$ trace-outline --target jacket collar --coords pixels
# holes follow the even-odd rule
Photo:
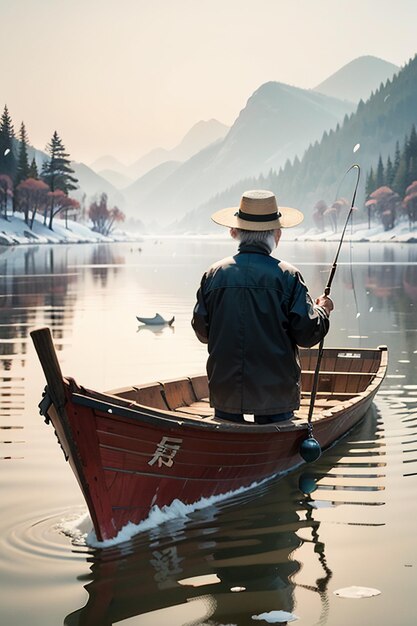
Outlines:
[[[240,243],[238,249],[238,253],[254,253],[263,254],[269,256],[271,252],[268,245],[262,242],[253,243],[249,244],[245,243]]]

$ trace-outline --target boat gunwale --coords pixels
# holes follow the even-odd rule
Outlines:
[[[198,415],[194,416],[181,412],[181,406],[176,410],[168,410],[159,409],[126,400],[110,393],[100,392],[78,387],[73,379],[66,379],[70,389],[70,397],[73,402],[104,413],[111,419],[119,417],[142,422],[157,427],[181,428],[187,427],[214,431],[240,433],[280,433],[307,430],[307,419],[297,417],[297,421],[260,425],[248,422],[241,424],[213,418],[207,420],[203,417]],[[318,416],[312,418],[313,423],[318,424],[335,418],[350,407],[365,401],[374,396],[385,376],[387,365],[388,355],[386,346],[379,346],[376,350],[380,351],[380,362],[375,372],[355,372],[355,373],[372,375],[372,379],[364,390],[356,393],[352,392],[350,398],[335,406],[321,409]],[[162,384],[169,381],[156,381],[150,384]],[[365,348],[360,351],[375,351],[375,349]],[[333,396],[331,391],[328,396]]]
[[[262,425],[254,424],[248,422],[243,424],[231,422],[207,420],[200,416],[194,416],[176,411],[166,411],[135,403],[130,403],[130,406],[123,406],[119,404],[115,404],[100,398],[96,398],[80,393],[72,393],[71,398],[74,404],[81,405],[105,413],[108,418],[113,419],[119,417],[142,422],[158,427],[178,427],[189,426],[198,430],[202,429],[216,431],[249,432],[265,432],[302,430],[306,428],[306,424],[300,423]],[[114,399],[111,395],[108,399]]]

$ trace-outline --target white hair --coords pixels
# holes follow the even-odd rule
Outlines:
[[[274,233],[274,230],[256,231],[245,230],[236,228],[235,230],[236,234],[236,238],[242,243],[251,244],[262,243],[266,244],[271,252],[275,249],[276,245]]]

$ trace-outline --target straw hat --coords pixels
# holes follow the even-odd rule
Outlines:
[[[211,218],[215,223],[228,227],[254,231],[261,231],[293,227],[303,222],[304,216],[299,210],[288,207],[278,207],[275,196],[271,191],[263,190],[251,190],[246,192],[242,195],[239,207],[232,207],[223,209],[214,213]]]

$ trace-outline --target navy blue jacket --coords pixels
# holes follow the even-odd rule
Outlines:
[[[207,372],[208,376],[211,406],[226,412],[265,415],[297,410],[300,402],[300,366],[297,346],[310,347],[320,342],[329,329],[328,316],[322,307],[314,305],[300,274],[294,266],[271,257],[268,248],[261,244],[253,245],[241,244],[236,255],[222,260],[212,265],[202,278],[193,315],[192,325],[199,340],[208,344]]]

